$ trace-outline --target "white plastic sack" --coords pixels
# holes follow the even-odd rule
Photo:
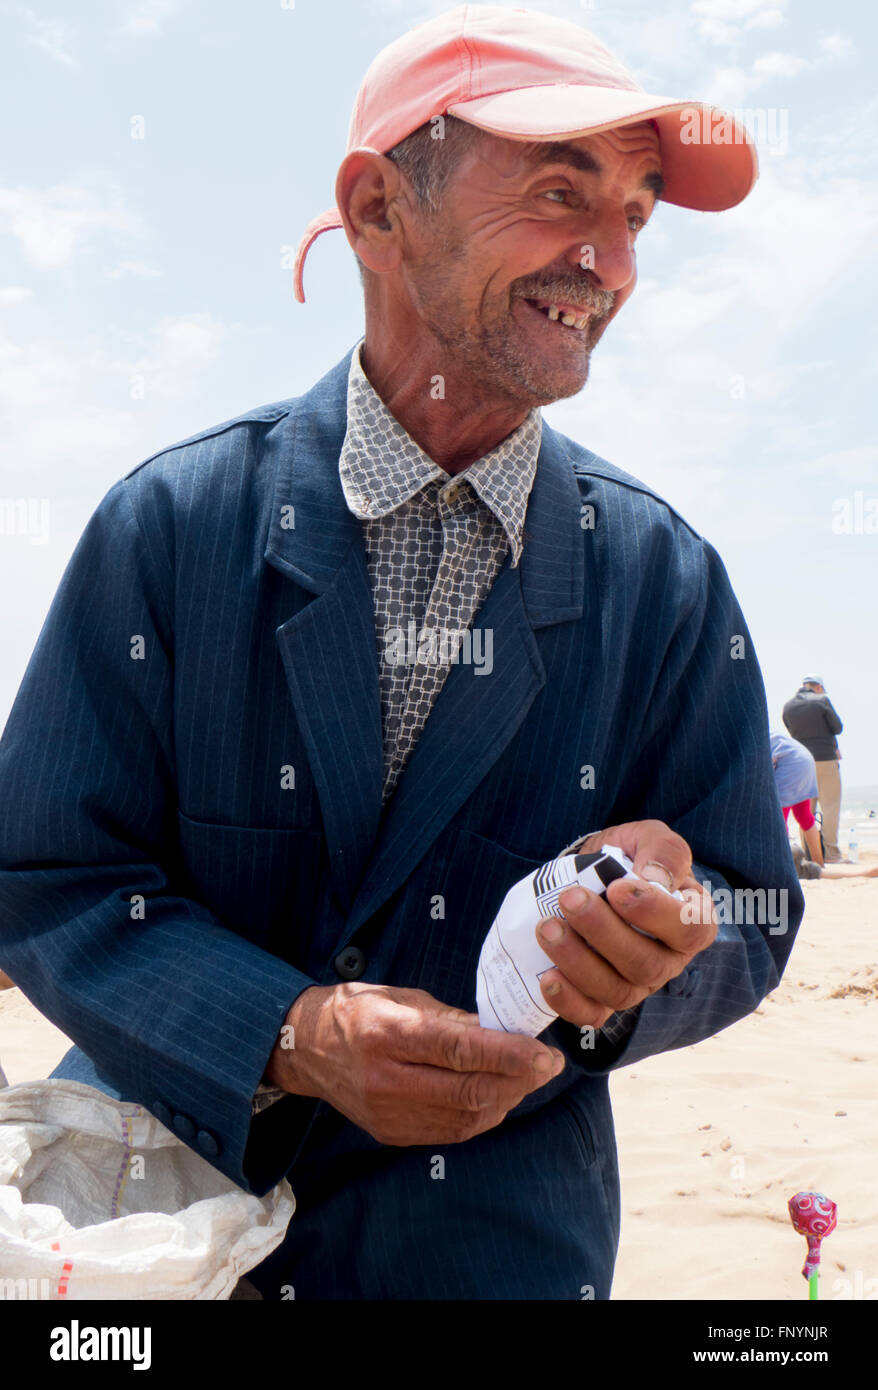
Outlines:
[[[238,1281],[281,1243],[296,1203],[285,1179],[262,1199],[245,1192],[187,1146],[140,1105],[115,1101],[90,1086],[60,1078],[0,1089],[0,1298],[208,1300],[228,1299]]]

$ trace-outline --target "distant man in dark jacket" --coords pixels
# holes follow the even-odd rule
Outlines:
[[[783,707],[783,721],[790,734],[807,748],[816,761],[819,802],[823,819],[824,858],[826,863],[841,862],[843,858],[838,846],[841,789],[839,763],[841,756],[835,736],[842,732],[843,725],[825,691],[821,676],[811,675],[805,677],[797,694]]]

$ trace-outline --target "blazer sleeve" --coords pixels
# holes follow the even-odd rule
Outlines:
[[[584,1048],[579,1030],[564,1022],[559,1029],[566,1053],[590,1073],[605,1073],[653,1054],[698,1043],[749,1014],[779,982],[804,911],[804,899],[794,867],[774,781],[764,685],[749,632],[720,557],[708,542],[695,537],[686,544],[678,584],[683,616],[672,633],[615,810],[614,824],[654,817],[664,821],[687,841],[693,854],[693,876],[712,891],[718,925],[717,939],[678,976],[630,1013],[628,1037],[617,1042],[600,1034]]]
[[[843,731],[843,724],[828,697],[824,696],[821,701],[821,704],[828,729],[833,735],[837,735]]]
[[[251,1115],[251,1105],[288,1009],[313,980],[221,924],[201,902],[187,894],[178,855],[173,727],[174,661],[173,594],[155,578],[159,570],[172,577],[171,566],[152,563],[167,538],[150,534],[151,550],[134,512],[129,483],[122,478],[100,502],[73,553],[36,644],[0,743],[0,963],[32,1002],[79,1046],[123,1095],[161,1113],[187,1143],[242,1187],[262,1195],[289,1170],[317,1102],[289,1095],[264,1114]]]

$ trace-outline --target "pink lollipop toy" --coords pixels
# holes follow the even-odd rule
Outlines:
[[[788,1207],[794,1230],[807,1238],[808,1252],[802,1272],[809,1285],[809,1300],[815,1300],[818,1296],[818,1283],[822,1240],[835,1229],[837,1222],[837,1204],[820,1192],[805,1191],[798,1193],[789,1200]]]

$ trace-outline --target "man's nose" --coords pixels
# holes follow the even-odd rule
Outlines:
[[[620,208],[610,210],[603,208],[583,218],[578,231],[581,238],[571,245],[567,253],[568,264],[592,272],[592,284],[601,289],[612,292],[620,290],[631,281],[636,272],[636,262],[631,231],[628,225],[628,215]]]

